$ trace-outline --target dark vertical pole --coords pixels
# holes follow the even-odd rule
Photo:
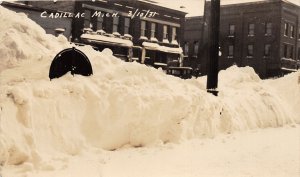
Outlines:
[[[207,84],[207,91],[217,96],[218,92],[217,90],[218,84],[218,67],[219,47],[219,33],[220,13],[220,0],[211,0],[211,10],[210,8],[211,16],[211,21],[210,26],[211,24],[210,41],[210,52],[208,64]]]

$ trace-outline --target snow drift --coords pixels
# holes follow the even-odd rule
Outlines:
[[[215,97],[205,92],[204,78],[185,80],[166,75],[161,71],[136,63],[126,63],[112,56],[112,52],[107,49],[101,52],[94,51],[91,47],[76,47],[87,55],[91,62],[94,72],[93,76],[87,77],[78,75],[72,76],[68,73],[63,77],[50,81],[48,77],[49,68],[53,58],[59,51],[68,47],[72,47],[63,36],[57,38],[46,34],[44,30],[24,15],[12,12],[0,6],[0,20],[2,24],[0,28],[0,53],[1,57],[0,70],[0,165],[30,163],[38,166],[48,157],[61,154],[76,155],[85,150],[97,148],[112,150],[126,145],[135,146],[146,146],[170,142],[178,142],[185,139],[212,137],[219,133],[229,133],[242,130],[270,127],[276,127],[299,122],[299,84],[296,80],[300,72],[295,73],[285,78],[267,82],[261,81],[251,67],[239,68],[235,66],[220,72],[220,97]],[[285,84],[289,84],[288,92],[280,94]],[[296,95],[289,95],[292,91]]]

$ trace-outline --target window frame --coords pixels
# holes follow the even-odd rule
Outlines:
[[[233,58],[234,56],[234,50],[235,46],[233,44],[229,44],[231,45],[228,45],[228,58]]]
[[[272,22],[266,22],[265,25],[265,35],[267,36],[271,36],[273,31],[273,26]]]
[[[265,44],[264,47],[264,57],[270,57],[271,55],[271,44]]]
[[[234,37],[236,32],[235,28],[236,28],[234,24],[229,24],[229,37]],[[234,28],[231,28],[232,27]]]
[[[247,47],[247,58],[253,58],[254,54],[254,45],[252,44],[248,44]],[[252,49],[249,48],[250,46],[251,48]]]
[[[141,32],[140,36],[146,36],[146,21],[142,20],[141,22],[140,29],[140,34]]]
[[[255,24],[253,23],[249,23],[248,26],[248,36],[254,36],[255,34]],[[252,28],[252,26],[253,26],[253,27]]]

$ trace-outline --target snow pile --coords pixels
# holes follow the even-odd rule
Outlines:
[[[234,131],[256,128],[275,127],[293,123],[299,114],[295,114],[288,108],[289,102],[278,95],[276,90],[259,79],[251,68],[241,68],[233,67],[220,73],[220,97],[215,97],[206,93],[205,88],[200,79],[183,80],[165,74],[161,71],[135,63],[126,63],[112,56],[112,52],[108,50],[99,53],[87,46],[78,48],[89,57],[95,74],[87,78],[79,75],[72,76],[68,73],[61,78],[50,81],[48,77],[48,71],[53,57],[61,50],[70,46],[64,38],[56,38],[48,35],[37,25],[23,15],[17,14],[0,7],[0,20],[5,23],[1,27],[0,37],[5,39],[0,45],[1,64],[0,79],[0,164],[20,164],[29,163],[29,168],[37,168],[37,170],[50,170],[54,168],[50,165],[45,165],[47,160],[57,157],[80,154],[95,149],[107,149],[112,150],[127,145],[136,147],[154,145],[170,142],[179,142],[180,140],[198,137],[212,137],[219,133],[230,133]],[[10,37],[9,32],[16,35]],[[295,85],[294,91],[299,93]]]
[[[53,35],[45,34],[45,30],[41,28],[38,24],[28,19],[24,13],[16,13],[0,7],[1,8],[0,13],[1,24],[0,29],[0,37],[2,45],[0,46],[1,60],[0,67],[0,71],[8,67],[13,67],[17,65],[21,60],[32,59],[42,59],[46,55],[51,55],[51,53],[56,52],[61,49],[61,44],[66,45],[66,40],[62,38],[58,41]]]
[[[276,94],[283,98],[283,101],[289,105],[288,108],[290,108],[291,112],[295,114],[297,119],[296,118],[297,123],[300,123],[300,108],[299,110],[300,102],[300,71],[297,71],[297,72],[289,74],[284,77],[278,79],[265,81],[267,82],[266,83],[276,90],[278,92]]]

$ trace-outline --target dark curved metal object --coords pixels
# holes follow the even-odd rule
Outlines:
[[[72,75],[77,74],[79,74],[85,76],[89,76],[93,74],[93,72],[91,64],[87,56],[82,52],[74,47],[72,48],[68,48],[63,50],[56,55],[52,62],[50,67],[49,76],[50,80],[54,78],[58,78],[70,71]]]

